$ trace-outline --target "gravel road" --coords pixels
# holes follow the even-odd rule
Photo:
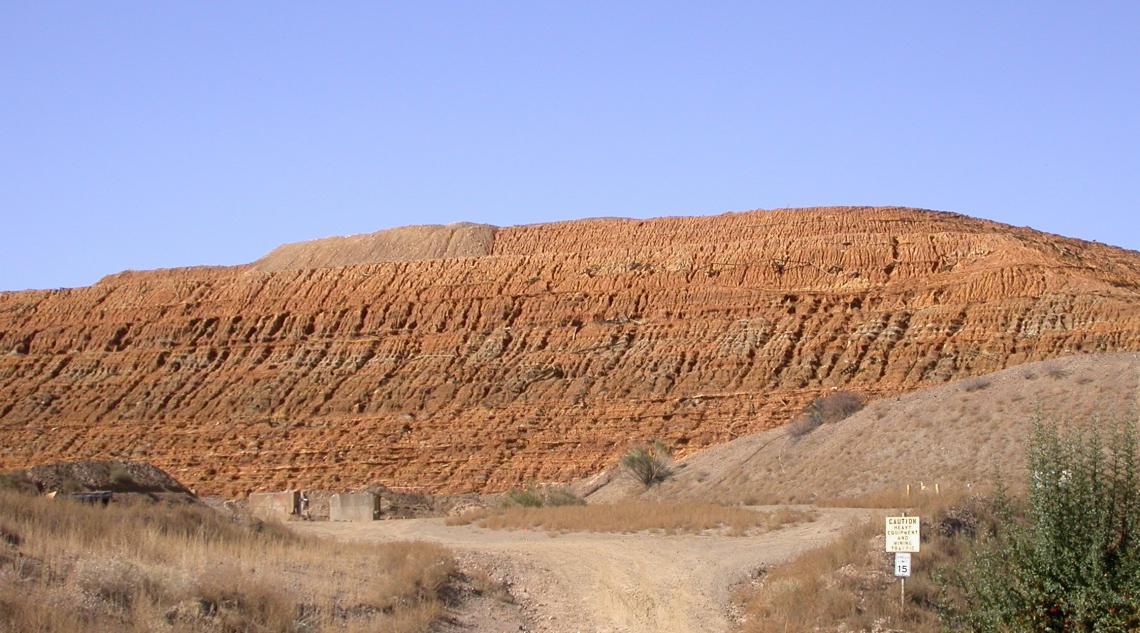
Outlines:
[[[456,551],[464,565],[476,564],[509,581],[512,594],[521,606],[526,622],[524,629],[538,633],[716,633],[730,630],[729,604],[731,588],[762,568],[783,562],[798,553],[831,542],[851,523],[866,518],[868,510],[821,507],[816,520],[754,536],[568,533],[552,535],[545,532],[489,530],[473,526],[445,526],[442,519],[417,519],[354,523],[315,522],[290,524],[299,532],[342,540],[376,542],[418,540],[440,543]]]

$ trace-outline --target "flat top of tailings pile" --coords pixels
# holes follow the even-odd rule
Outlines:
[[[258,272],[264,272],[318,268],[331,268],[361,264],[483,256],[490,253],[496,230],[495,226],[473,223],[457,223],[446,225],[425,225],[400,227],[366,234],[318,239],[280,246],[252,264],[249,268]]]

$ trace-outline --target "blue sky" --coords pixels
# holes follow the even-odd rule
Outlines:
[[[1140,2],[898,2],[680,3],[658,2],[156,3],[152,2],[5,2],[0,8],[0,199],[4,233],[0,257],[0,290],[85,285],[117,270],[249,262],[280,243],[412,224],[466,220],[504,225],[594,216],[646,217],[809,205],[897,204],[949,210],[1140,250]]]

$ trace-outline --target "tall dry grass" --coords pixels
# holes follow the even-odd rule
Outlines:
[[[916,513],[920,512],[929,516],[961,503],[966,499],[976,496],[987,496],[993,494],[994,484],[986,483],[967,487],[953,483],[945,485],[923,484],[917,481],[912,483],[884,487],[868,493],[820,499],[816,505],[823,507],[842,507],[907,510]]]
[[[446,522],[450,525],[468,524],[473,523],[489,529],[524,529],[566,532],[586,531],[590,532],[631,533],[646,531],[660,531],[666,534],[687,534],[716,531],[735,536],[740,536],[773,530],[789,524],[814,520],[816,513],[810,510],[785,509],[772,511],[755,511],[743,508],[696,502],[660,503],[646,502],[627,502],[615,504],[545,507],[514,507],[499,509],[486,509],[451,518]]]
[[[440,547],[426,544],[352,545],[299,537],[280,525],[227,516],[199,505],[114,504],[104,507],[0,491],[0,559],[0,631],[15,633],[76,633],[82,631],[263,632],[384,630],[405,633],[424,631],[443,613],[445,588],[457,569],[451,554]]]
[[[911,633],[934,633],[945,629],[940,617],[943,608],[959,599],[953,588],[937,581],[937,576],[959,567],[966,561],[980,534],[990,529],[994,522],[989,502],[977,497],[932,497],[923,497],[923,503],[911,506],[909,512],[921,517],[922,542],[920,552],[912,556],[912,576],[907,579],[905,607],[901,600],[900,582],[893,574],[893,555],[884,551],[884,517],[895,512],[885,512],[852,529],[832,544],[808,552],[772,570],[755,585],[741,589],[736,597],[744,606],[745,620],[740,629],[741,633],[781,633],[785,631],[842,630],[856,632],[899,630]]]

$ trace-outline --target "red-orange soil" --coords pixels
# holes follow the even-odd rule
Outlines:
[[[505,228],[458,225],[290,245],[250,266],[121,273],[87,288],[0,294],[0,469],[79,458],[151,461],[199,492],[228,494],[290,486],[346,488],[371,482],[449,492],[498,490],[530,480],[566,480],[601,469],[633,441],[658,436],[683,453],[784,423],[810,399],[826,389],[846,388],[881,397],[1025,362],[1076,353],[1140,350],[1140,253],[949,214],[894,208],[841,208],[739,213],[714,217],[584,221]]]

